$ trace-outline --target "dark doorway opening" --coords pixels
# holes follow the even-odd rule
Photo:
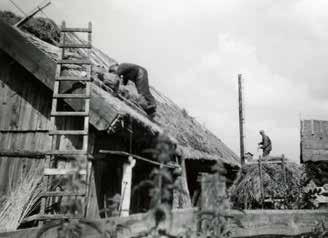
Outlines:
[[[187,159],[185,161],[187,180],[189,192],[191,198],[192,204],[192,206],[197,206],[200,199],[201,187],[200,181],[200,177],[201,173],[213,173],[212,169],[213,165],[215,165],[216,161],[204,160],[193,160]]]

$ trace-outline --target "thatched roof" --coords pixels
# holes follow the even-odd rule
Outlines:
[[[266,199],[288,198],[287,199],[288,204],[283,204],[284,206],[296,203],[300,187],[300,182],[303,171],[300,165],[292,162],[286,162],[286,178],[287,184],[284,183],[283,177],[283,172],[281,164],[262,164],[262,177],[264,193]],[[261,200],[260,179],[259,166],[256,164],[246,164],[241,171],[239,177],[235,181],[232,187],[231,186],[232,201],[235,207],[241,208],[241,207],[245,208],[245,204],[247,204],[247,208],[250,209],[261,208]],[[289,207],[290,209],[294,207]]]
[[[309,162],[309,161],[313,162],[324,161],[328,162],[328,121],[316,120],[302,120],[301,123],[301,162]]]
[[[128,101],[123,101],[114,96],[110,93],[110,89],[99,75],[105,72],[109,65],[113,64],[115,61],[96,48],[93,48],[91,56],[94,71],[93,75],[92,94],[94,95],[91,100],[91,123],[99,130],[107,130],[111,125],[117,115],[128,115],[143,125],[145,129],[153,133],[168,132],[171,137],[176,139],[186,158],[195,159],[207,159],[214,160],[218,159],[234,166],[239,166],[239,160],[235,153],[233,152],[219,139],[182,110],[174,103],[157,90],[150,88],[158,104],[158,114],[155,118],[155,122],[151,120],[135,105],[138,100],[138,96],[133,85],[129,85],[122,90],[128,91]],[[53,86],[55,63],[58,57],[59,49],[55,46],[41,40],[30,34],[21,32],[8,26],[4,23],[0,21],[0,48],[20,63],[51,89]],[[34,52],[30,56],[19,51],[15,52],[15,45],[18,40],[13,38],[20,38],[19,48],[24,49],[28,47]],[[41,60],[32,56],[36,54],[43,59],[37,70],[30,66],[31,62]],[[78,73],[79,70],[73,69],[68,69],[68,73]],[[71,35],[71,40],[76,41],[80,40],[75,35]],[[79,56],[85,53],[82,51],[78,51]],[[107,81],[111,81],[110,74]],[[23,63],[26,59],[30,62]],[[51,68],[53,71],[50,75]],[[8,50],[8,43],[10,45]]]

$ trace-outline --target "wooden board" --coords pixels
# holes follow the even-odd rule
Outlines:
[[[229,228],[232,232],[232,237],[246,237],[270,235],[278,235],[293,236],[311,232],[315,228],[318,221],[322,221],[328,224],[328,210],[246,210],[244,214],[238,211],[229,211],[227,215],[232,215],[238,218],[245,228],[239,228],[231,224]],[[131,234],[127,228],[124,233],[119,235],[118,237],[125,237],[138,234],[142,234],[155,224],[146,214],[136,214],[129,217],[122,217],[98,220],[94,220],[103,230],[111,230],[113,224],[109,221],[114,221],[117,223],[122,223],[130,221],[131,225],[130,224]],[[195,219],[198,212],[194,209],[173,210],[173,219],[171,223],[167,224],[168,228],[171,224],[170,234],[176,235],[177,234],[184,231],[188,227],[192,228],[195,224]],[[36,227],[32,229],[28,229],[5,233],[0,233],[0,237],[5,238],[34,238],[38,230]],[[82,237],[102,237],[91,228],[87,228]],[[45,234],[43,237],[53,237],[54,231],[52,230]]]
[[[40,159],[44,159],[46,155],[45,152],[30,151],[22,150],[0,150],[0,157],[16,157],[29,158]]]
[[[41,84],[26,70],[1,51],[0,56],[0,63],[1,67],[0,78],[0,109],[1,113],[0,120],[0,151],[7,154],[0,155],[0,196],[9,194],[15,190],[28,174],[35,173],[34,169],[38,168],[42,160],[31,160],[30,157],[37,158],[49,149],[50,139],[47,132],[49,128],[49,121],[47,116],[50,112],[50,101],[44,100],[48,96],[46,88]],[[40,152],[35,154],[27,153],[25,158],[20,156],[26,152],[34,152],[36,151]]]
[[[301,123],[301,162],[314,161],[312,162],[319,161],[328,161],[328,121],[316,120],[302,120]]]

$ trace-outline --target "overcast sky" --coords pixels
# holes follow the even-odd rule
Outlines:
[[[64,19],[68,26],[86,26],[88,20],[92,21],[95,30],[93,36],[93,44],[118,61],[137,63],[147,68],[150,76],[150,83],[183,108],[220,138],[239,155],[238,103],[237,90],[237,76],[240,72],[244,78],[246,126],[246,151],[256,153],[257,143],[260,139],[258,129],[264,129],[273,141],[273,154],[284,154],[295,161],[299,161],[299,146],[300,140],[299,125],[300,117],[310,119],[328,119],[328,98],[326,78],[328,74],[328,0],[155,0],[52,0],[52,4],[45,10],[45,14],[59,23]],[[42,0],[13,0],[26,12],[30,11]],[[8,0],[0,0],[0,9],[17,11]]]

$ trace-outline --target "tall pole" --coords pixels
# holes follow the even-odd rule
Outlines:
[[[23,25],[25,23],[35,15],[51,4],[50,0],[49,2],[42,4],[44,5],[38,6],[37,7],[37,8],[29,14],[23,18],[13,26],[18,27],[19,27]]]
[[[244,141],[245,137],[244,132],[244,117],[243,98],[243,89],[242,80],[242,76],[240,73],[238,76],[238,86],[239,104],[239,120],[240,138],[240,153],[241,165],[243,166],[245,163],[245,148]]]

